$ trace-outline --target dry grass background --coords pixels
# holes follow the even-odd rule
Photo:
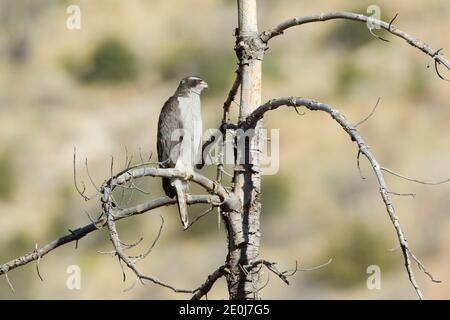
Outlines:
[[[0,11],[0,233],[0,262],[34,249],[35,243],[44,244],[72,228],[89,221],[82,211],[98,212],[99,202],[86,203],[78,197],[72,185],[72,154],[74,145],[78,148],[80,172],[84,156],[89,158],[91,173],[99,184],[109,173],[109,157],[114,154],[118,165],[124,161],[126,147],[136,155],[140,146],[145,152],[155,151],[157,116],[164,101],[173,91],[181,77],[192,72],[204,76],[211,85],[203,104],[205,127],[215,127],[219,123],[222,102],[232,81],[235,61],[233,51],[236,10],[234,1],[172,0],[26,1],[0,0],[0,8],[5,9],[9,2],[24,7],[14,12]],[[322,298],[407,299],[416,298],[404,270],[400,251],[388,252],[388,248],[396,246],[394,232],[380,200],[376,183],[365,161],[361,167],[368,179],[360,180],[356,165],[356,150],[347,137],[327,116],[309,112],[300,118],[291,110],[279,110],[270,114],[266,124],[268,128],[280,129],[280,172],[263,180],[262,255],[286,268],[292,267],[297,259],[302,267],[320,264],[332,257],[334,262],[321,270],[297,273],[289,288],[273,276],[261,295],[265,298],[288,299]],[[403,42],[386,35],[393,42],[385,43],[371,37],[363,24],[331,21],[290,30],[272,42],[265,61],[262,99],[290,95],[313,98],[334,105],[355,123],[368,114],[378,98],[382,98],[377,114],[359,129],[383,165],[411,176],[431,180],[450,177],[450,153],[448,129],[450,118],[450,84],[438,79],[431,68],[427,69],[428,58]],[[132,279],[123,284],[117,259],[96,253],[111,248],[105,230],[81,239],[77,250],[71,245],[60,248],[41,260],[40,268],[45,281],[38,280],[33,263],[8,274],[17,289],[12,296],[4,277],[0,277],[0,299],[46,299],[55,298],[178,299],[187,297],[150,284],[124,293]],[[210,215],[189,232],[181,232],[175,208],[165,208],[119,223],[125,240],[132,241],[143,235],[148,242],[157,231],[160,213],[166,218],[165,229],[158,245],[142,266],[142,270],[183,287],[193,287],[202,282],[207,274],[224,261],[226,241],[223,229],[218,230],[215,215]],[[450,298],[450,196],[450,185],[423,187],[388,176],[392,191],[417,193],[416,199],[394,197],[398,213],[412,247],[432,272],[445,282],[436,286],[418,271],[418,279],[426,296],[433,299]],[[339,10],[364,11],[370,3],[380,5],[383,20],[389,20],[398,11],[397,26],[435,47],[450,48],[450,3],[444,0],[384,1],[271,1],[259,2],[260,30],[292,16]],[[83,80],[78,73],[90,68],[90,58],[101,42],[108,38],[118,39],[131,53],[137,67],[136,78],[122,83],[105,83]],[[23,33],[27,35],[28,57],[20,63],[8,56],[8,46]],[[70,31],[65,28],[67,6],[73,3],[82,7],[82,30]],[[371,291],[366,288],[366,267],[372,264],[381,265],[383,289]],[[73,264],[81,266],[82,289],[71,291],[66,288],[66,267]],[[227,298],[225,285],[221,280],[208,298]],[[155,194],[162,194],[157,180],[145,186]]]

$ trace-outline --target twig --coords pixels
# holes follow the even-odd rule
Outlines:
[[[5,276],[8,284],[13,294],[15,294],[15,290],[9,278],[7,273],[5,273]]]
[[[391,31],[391,28],[393,23],[397,18],[399,14],[397,12],[394,17],[393,17],[389,23],[388,28],[389,31]]]
[[[386,42],[390,42],[390,40],[384,38],[374,33],[372,28],[369,28],[369,31],[371,34],[372,35],[376,38],[382,41]]]
[[[92,199],[96,196],[98,195],[98,194],[91,196],[87,196],[85,195],[86,187],[83,181],[81,181],[82,186],[82,190],[80,190],[80,189],[77,182],[76,161],[76,147],[74,147],[73,160],[73,179],[75,188],[78,194],[86,201],[88,201]]]
[[[387,192],[390,194],[400,196],[409,196],[414,198],[417,195],[414,193],[400,193],[389,191]]]
[[[360,165],[360,160],[361,150],[358,149],[357,160],[357,165],[358,171],[360,175],[361,179],[363,179],[363,180],[367,178],[362,174],[362,171]]]
[[[130,258],[135,259],[135,263],[141,260],[146,258],[151,252],[155,246],[159,239],[161,235],[164,224],[164,218],[161,216],[160,215],[161,221],[160,227],[157,234],[157,235],[150,246],[148,250],[144,253],[137,256],[130,256]]]
[[[131,286],[123,290],[124,293],[131,291],[136,285],[137,283],[140,279],[139,277],[136,277],[135,281],[133,282]]]
[[[276,262],[271,262],[264,259],[259,259],[254,261],[247,266],[249,270],[255,267],[262,265],[266,266],[266,268],[278,276],[285,284],[289,285],[289,283],[288,279],[289,275],[288,275],[284,272],[279,271],[276,267]]]
[[[39,256],[37,260],[36,267],[36,271],[38,276],[41,281],[44,281],[42,276],[41,275],[39,268],[39,265],[41,257]],[[35,248],[36,253],[38,249],[38,245],[36,242],[35,247]]]
[[[431,281],[436,283],[440,283],[443,281],[435,279],[431,273],[427,271],[427,270],[422,263],[415,255],[414,253],[413,253],[408,249],[409,252],[414,261],[416,262],[419,268],[420,269],[429,277]]]
[[[300,268],[297,270],[302,271],[312,271],[320,269],[325,267],[332,263],[333,259],[331,257],[328,261],[320,265],[308,268]]]
[[[227,273],[227,269],[225,265],[223,265],[216,270],[208,276],[206,281],[197,289],[196,289],[195,293],[192,297],[191,300],[199,300],[210,291],[215,282],[220,278]]]
[[[446,179],[441,181],[435,182],[429,182],[411,178],[404,176],[389,169],[384,167],[380,167],[380,170],[384,171],[390,174],[408,181],[413,182],[420,184],[427,185],[439,185],[444,184],[450,182],[450,179]]]
[[[184,230],[184,231],[188,230],[191,226],[199,220],[206,216],[207,215],[211,212],[213,211],[214,207],[212,206],[209,208],[201,214],[199,215],[191,222],[189,224]]]
[[[97,192],[100,192],[100,190],[94,182],[92,176],[91,177],[88,165],[88,160],[89,159],[85,158],[85,166],[88,177],[91,183],[95,190],[97,190]]]
[[[356,128],[360,125],[362,124],[372,117],[376,110],[379,104],[381,98],[379,97],[377,100],[377,101],[375,105],[369,115],[364,118],[364,119],[360,121],[356,124],[353,126]]]
[[[268,278],[267,279],[266,283],[262,286],[256,290],[255,295],[260,292],[265,288],[266,288],[270,281],[270,273],[267,273]]]
[[[227,123],[228,121],[228,116],[230,107],[236,96],[241,83],[241,73],[240,68],[238,68],[235,73],[236,73],[236,76],[232,86],[229,92],[226,100],[223,105],[223,120],[222,118],[223,123]]]

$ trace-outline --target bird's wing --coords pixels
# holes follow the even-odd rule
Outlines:
[[[174,167],[179,154],[177,151],[179,152],[179,144],[181,140],[176,141],[172,141],[172,133],[178,129],[183,129],[182,125],[181,116],[178,99],[176,96],[172,96],[167,100],[162,109],[159,118],[158,125],[157,144],[158,160],[161,164],[161,166],[166,168],[170,167]],[[174,150],[172,155],[171,159],[171,151]]]

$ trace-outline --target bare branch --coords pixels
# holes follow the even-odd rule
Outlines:
[[[119,264],[122,260],[143,284],[145,280],[169,289],[175,292],[184,293],[194,293],[199,289],[181,289],[162,281],[156,277],[143,274],[136,266],[136,262],[146,256],[151,250],[139,256],[135,259],[125,254],[116,226],[117,214],[112,204],[113,202],[111,196],[115,187],[137,177],[152,176],[163,176],[168,173],[170,177],[176,177],[183,178],[180,172],[174,171],[170,169],[163,169],[163,171],[155,171],[152,169],[161,170],[156,168],[142,167],[144,168],[134,168],[123,171],[105,182],[101,187],[102,197],[102,210],[103,214],[106,218],[106,224],[108,228],[111,242],[119,259]],[[209,179],[202,176],[198,175],[197,179],[200,185],[205,184]],[[220,189],[219,186],[214,186],[211,191],[215,192]],[[162,226],[154,242],[154,245],[159,238]],[[195,181],[195,174],[190,177]]]
[[[181,289],[162,281],[156,277],[146,275],[140,272],[137,268],[134,261],[133,261],[123,252],[123,248],[121,246],[119,236],[115,224],[113,215],[109,211],[104,211],[104,213],[107,218],[107,224],[109,231],[111,241],[120,260],[124,261],[127,266],[131,269],[140,280],[145,280],[149,281],[166,288],[170,289],[175,292],[184,293],[194,293],[196,290],[188,289]]]
[[[420,50],[429,56],[433,58],[436,64],[443,64],[450,71],[450,61],[439,54],[440,50],[435,50],[426,44],[399,29],[392,24],[397,15],[392,19],[390,23],[360,14],[349,12],[333,12],[331,13],[324,13],[317,15],[301,17],[297,17],[284,21],[272,29],[262,32],[259,37],[262,41],[266,43],[271,39],[276,36],[283,34],[284,31],[292,27],[314,22],[325,21],[337,19],[344,19],[368,23],[369,19],[372,23],[377,25],[394,35],[403,39],[412,46]]]
[[[262,118],[267,111],[274,110],[281,106],[303,106],[312,111],[322,111],[328,113],[342,128],[350,137],[352,141],[356,143],[361,154],[365,156],[370,163],[378,181],[380,194],[383,202],[385,204],[386,210],[395,229],[399,243],[403,253],[406,270],[410,281],[420,299],[424,298],[415,278],[410,259],[411,258],[417,262],[418,260],[412,253],[409,248],[406,238],[400,224],[393,205],[389,197],[389,191],[384,178],[383,170],[391,173],[379,165],[378,162],[367,146],[365,142],[354,126],[337,110],[328,105],[310,99],[290,97],[271,100],[257,108],[253,113],[249,115],[241,125],[245,129],[250,128],[256,125],[257,121]],[[418,182],[418,180],[407,178],[407,180]],[[448,181],[447,180],[432,184],[440,184]],[[425,268],[421,265],[419,268],[425,272]],[[394,174],[403,178],[406,178],[400,175]]]
[[[33,261],[36,261],[50,252],[59,247],[68,243],[79,240],[88,234],[105,226],[106,222],[106,218],[102,216],[95,223],[91,223],[72,231],[72,232],[53,241],[29,253],[10,261],[0,265],[0,275],[6,274],[9,271],[27,264]],[[115,213],[115,220],[119,220],[131,216],[142,214],[151,210],[161,207],[176,204],[176,200],[168,197],[162,197],[137,205],[133,207],[120,210]],[[198,204],[202,203],[209,204],[216,204],[220,202],[219,196],[209,195],[191,195],[187,197],[187,204]]]

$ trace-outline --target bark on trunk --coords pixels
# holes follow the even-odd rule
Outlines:
[[[259,278],[259,268],[248,269],[246,266],[259,257],[260,239],[260,216],[261,208],[260,195],[261,187],[260,164],[260,154],[262,139],[261,122],[254,132],[237,133],[238,146],[246,138],[245,148],[237,148],[234,176],[234,191],[240,200],[242,205],[240,212],[228,212],[225,219],[228,235],[228,249],[227,264],[230,271],[227,276],[227,282],[230,299],[259,299],[258,290]],[[236,46],[236,51],[240,62],[241,82],[240,110],[239,117],[242,121],[261,104],[261,72],[262,60],[260,56],[261,50],[251,53],[254,48],[251,43],[258,34],[257,19],[257,7],[256,0],[238,0],[238,28]]]

